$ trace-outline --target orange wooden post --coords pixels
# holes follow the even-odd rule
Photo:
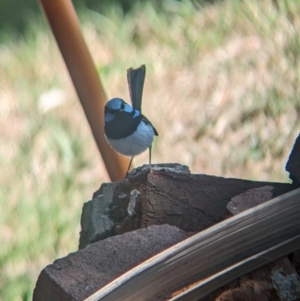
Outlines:
[[[104,106],[107,99],[91,57],[81,32],[78,19],[74,8],[72,4],[71,0],[39,0],[42,6],[56,40],[69,72],[85,113],[94,137],[103,159],[107,170],[111,180],[116,181],[125,177],[129,161],[112,150],[105,140],[104,133]]]

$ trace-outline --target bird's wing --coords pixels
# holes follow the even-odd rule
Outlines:
[[[142,97],[144,82],[145,81],[146,69],[145,65],[141,65],[140,67],[136,69],[130,68],[127,70],[127,78],[132,106],[133,108],[138,110],[141,112]]]

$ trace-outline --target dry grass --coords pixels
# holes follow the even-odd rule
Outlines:
[[[158,11],[150,4],[137,5],[130,14],[123,16],[116,10],[111,11],[105,16],[89,11],[82,12],[81,17],[83,32],[109,96],[129,100],[126,79],[126,68],[146,63],[147,75],[144,94],[143,112],[153,123],[160,133],[154,145],[153,163],[176,162],[187,164],[193,172],[260,180],[289,181],[284,169],[288,155],[299,130],[300,121],[299,78],[299,58],[300,5],[295,1],[267,1],[245,1],[231,0],[196,9],[189,2],[180,3],[172,1],[164,2],[164,8]],[[0,77],[1,87],[0,134],[1,144],[0,205],[3,213],[0,217],[2,247],[0,251],[0,300],[30,300],[33,287],[39,272],[45,265],[77,248],[81,206],[106,178],[106,174],[58,50],[49,31],[45,29],[45,24],[36,22],[22,41],[8,37],[0,47]],[[136,166],[147,162],[147,152],[134,160]]]
[[[120,96],[129,100],[125,77],[125,69],[129,66],[146,62],[148,69],[143,108],[144,112],[153,122],[160,132],[154,152],[154,162],[178,162],[189,165],[193,172],[255,179],[281,181],[288,180],[284,168],[288,155],[298,131],[299,121],[299,71],[298,67],[299,21],[291,19],[290,14],[296,15],[296,11],[289,12],[289,7],[276,7],[269,1],[263,1],[260,5],[256,2],[242,4],[237,1],[231,1],[194,12],[192,7],[185,4],[167,8],[169,12],[166,17],[148,8],[146,19],[142,10],[124,26],[120,23],[115,24],[105,33],[99,29],[105,28],[99,16],[99,23],[87,24],[87,38],[96,62],[100,65],[110,96]],[[134,50],[132,43],[122,42],[122,52],[114,39],[121,27],[125,36],[134,40],[136,45]],[[147,161],[147,153],[135,161],[138,165]]]

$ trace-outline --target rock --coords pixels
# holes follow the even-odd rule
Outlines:
[[[299,276],[300,274],[300,250],[298,250],[289,255],[289,259],[290,259],[292,265],[298,274]]]
[[[272,263],[258,269],[240,278],[227,286],[224,292],[215,297],[218,293],[217,291],[213,293],[212,299],[207,298],[200,301],[208,301],[212,300],[217,301],[270,301],[268,300],[277,301],[300,301],[300,280],[299,276],[292,267],[287,258],[281,258]]]
[[[117,186],[117,183],[111,183],[107,184],[102,184],[102,192],[95,196],[93,200],[84,204],[82,212],[81,221],[81,226],[80,243],[79,247],[80,249],[89,244],[111,236],[114,225],[114,221],[110,216],[110,206],[112,205],[112,201],[114,190]]]
[[[91,243],[107,237],[124,233],[141,228],[145,228],[151,225],[168,224],[176,226],[188,232],[194,233],[203,230],[228,217],[230,214],[226,207],[227,203],[236,195],[243,193],[247,190],[264,186],[274,186],[274,196],[282,194],[291,190],[293,185],[287,184],[252,181],[203,175],[194,175],[190,173],[187,167],[177,164],[153,164],[150,170],[148,165],[133,170],[126,179],[113,183],[103,184],[99,190],[95,192],[92,200],[84,204],[81,220],[80,249]]]
[[[52,264],[47,266],[41,273],[36,284],[33,297],[33,301],[48,300],[72,301],[83,300],[102,287],[131,268],[169,247],[187,238],[187,234],[182,230],[170,225],[162,225],[158,226],[153,226],[116,236],[91,244],[84,249],[57,260]]]
[[[208,296],[199,300],[202,301],[277,301],[300,301],[300,280],[299,276],[291,264],[288,258],[284,257],[251,272],[231,282],[215,291]],[[230,212],[235,215],[269,200],[272,198],[274,189],[272,186],[265,186],[260,188],[250,189],[243,193],[232,198],[227,207]]]
[[[269,200],[273,198],[274,187],[272,186],[263,186],[263,187],[251,189],[246,191],[243,193],[232,198],[230,202],[226,206],[229,211],[230,211],[232,215],[235,215],[244,211],[248,209],[252,208]]]

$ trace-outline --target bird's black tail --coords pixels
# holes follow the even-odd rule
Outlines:
[[[144,82],[145,81],[146,69],[145,65],[141,65],[140,67],[136,69],[130,68],[127,70],[127,78],[132,106],[133,108],[139,110],[141,113],[142,98]]]

